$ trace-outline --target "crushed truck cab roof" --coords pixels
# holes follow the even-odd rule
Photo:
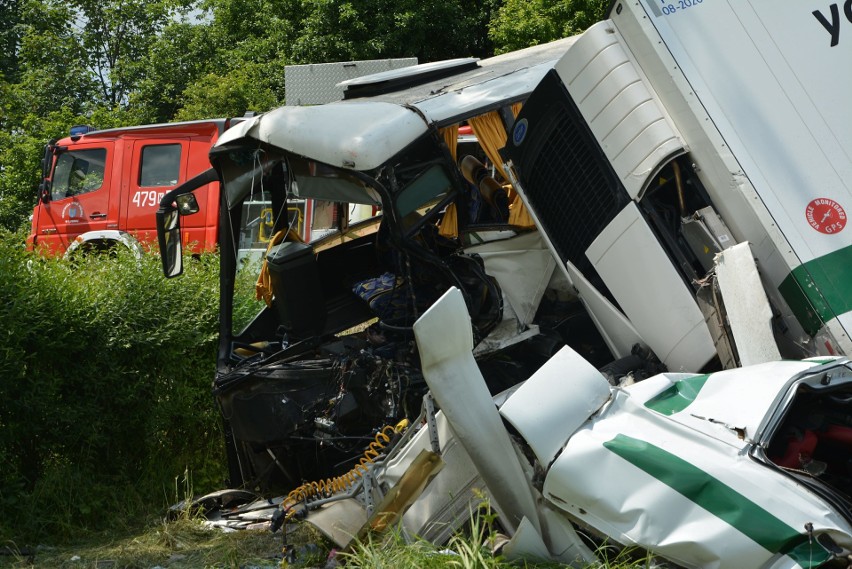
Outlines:
[[[312,106],[285,106],[256,117],[241,129],[228,132],[220,141],[219,147],[233,145],[241,138],[258,141],[286,151],[291,151],[334,166],[364,170],[370,170],[376,168],[404,147],[426,132],[427,125],[420,116],[411,110],[401,106],[380,102],[342,102],[335,104]]]
[[[418,84],[416,80],[418,69],[426,67],[427,72],[431,63],[410,67],[388,73],[409,73],[413,85],[398,91],[315,106],[284,106],[249,120],[228,132],[219,141],[218,147],[232,146],[241,139],[254,140],[335,166],[371,171],[425,132],[429,124],[441,125],[459,121],[525,99],[576,38],[567,38],[477,62],[474,69]],[[384,78],[383,73],[353,80],[353,85]]]

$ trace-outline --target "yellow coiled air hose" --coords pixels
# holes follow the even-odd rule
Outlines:
[[[318,481],[308,482],[291,491],[280,506],[285,513],[284,521],[288,521],[297,513],[294,507],[300,503],[306,503],[313,498],[326,498],[338,493],[351,489],[362,477],[368,470],[369,465],[381,456],[381,451],[392,441],[392,437],[402,433],[408,426],[408,419],[403,419],[394,426],[388,425],[384,426],[377,434],[355,466],[347,472],[336,477]]]

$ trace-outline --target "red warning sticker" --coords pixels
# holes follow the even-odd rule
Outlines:
[[[820,232],[826,234],[833,234],[838,233],[843,230],[847,222],[847,216],[843,207],[835,201],[829,198],[819,198],[811,201],[806,208],[806,217],[808,222],[811,227]]]

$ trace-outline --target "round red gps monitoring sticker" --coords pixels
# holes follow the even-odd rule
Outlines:
[[[847,216],[843,207],[835,201],[829,198],[819,198],[811,201],[806,208],[806,217],[809,225],[816,230],[825,234],[833,234],[838,233],[843,230],[847,222]]]

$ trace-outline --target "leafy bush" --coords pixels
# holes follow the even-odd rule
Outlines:
[[[152,254],[138,259],[126,251],[81,258],[71,262],[54,258],[42,258],[24,250],[22,235],[0,231],[0,363],[0,501],[5,515],[0,520],[0,539],[28,540],[73,538],[138,517],[143,512],[159,511],[172,499],[175,478],[190,469],[195,490],[202,492],[220,487],[224,472],[218,414],[209,391],[216,361],[218,306],[218,257],[209,253],[188,264],[182,279],[164,280],[158,257]]]

